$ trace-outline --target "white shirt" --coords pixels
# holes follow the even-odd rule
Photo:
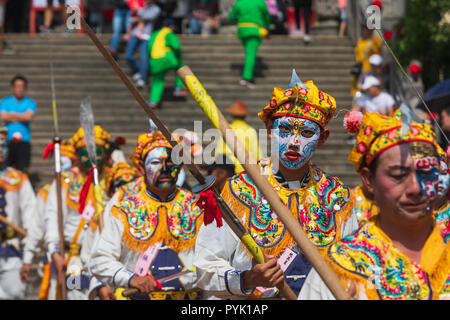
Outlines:
[[[374,97],[372,97],[366,94],[361,99],[358,103],[360,105],[365,108],[366,113],[367,112],[375,112],[377,113],[386,112],[390,106],[394,106],[395,102],[392,96],[389,94],[385,92],[381,92],[378,96]]]

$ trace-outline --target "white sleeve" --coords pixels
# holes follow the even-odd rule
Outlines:
[[[33,222],[33,217],[35,213],[36,205],[36,197],[33,189],[29,180],[26,179],[19,190],[20,207],[21,221],[24,228],[27,232],[28,236],[23,239],[23,246],[27,249],[26,254],[24,251],[24,263],[31,263],[33,257],[32,250],[37,250],[39,240],[38,238],[36,246],[31,235],[30,237],[30,229],[32,229]]]
[[[54,253],[59,251],[59,242],[58,221],[57,198],[56,187],[56,183],[54,180],[49,191],[48,198],[45,207],[44,221],[45,229],[45,235],[44,237],[48,252],[50,256]],[[65,199],[65,194],[66,190],[62,187],[62,199]],[[63,217],[65,217],[64,210],[64,202],[63,205]]]
[[[35,253],[41,246],[43,242],[44,238],[44,217],[45,201],[42,197],[38,196],[36,198],[35,207],[36,207],[33,214],[30,218],[28,228],[27,230],[28,234],[23,240],[23,246],[24,244],[23,253],[23,263],[27,264],[31,263]]]
[[[314,268],[312,268],[306,279],[300,292],[297,300],[335,300],[334,296],[325,284],[319,275]]]
[[[124,264],[120,262],[122,247],[122,235],[124,228],[121,222],[113,216],[109,215],[105,217],[104,226],[99,238],[98,242],[95,246],[89,262],[89,267],[92,274],[95,277],[101,282],[111,288],[129,288],[129,281],[136,275],[132,271],[127,269]]]
[[[239,240],[226,223],[219,229],[214,222],[207,226],[202,225],[196,240],[194,264],[196,266],[198,279],[197,286],[209,293],[220,298],[226,299],[238,296],[244,297],[254,291],[244,291],[242,286],[243,272],[251,268],[251,260],[245,254],[241,248],[241,244]]]

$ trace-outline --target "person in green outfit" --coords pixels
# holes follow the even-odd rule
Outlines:
[[[258,49],[262,42],[262,38],[268,36],[268,29],[271,22],[271,18],[266,4],[264,0],[237,0],[231,10],[229,16],[230,21],[236,22],[238,27],[237,36],[241,41],[245,50],[245,61],[240,84],[247,87],[252,88],[254,84],[253,76],[256,62],[257,53]]]
[[[174,31],[175,27],[175,21],[171,18],[166,18],[163,22],[163,27],[153,32],[149,41],[150,68],[153,79],[150,94],[150,106],[154,109],[159,109],[161,106],[161,101],[164,89],[164,85],[166,73],[171,70],[176,70],[185,65],[184,64],[181,57],[181,45]],[[180,78],[176,75],[174,94],[176,96],[186,96],[187,92]]]

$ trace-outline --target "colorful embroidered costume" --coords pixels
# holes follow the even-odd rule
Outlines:
[[[304,165],[308,170],[301,181],[287,181],[280,172],[275,170],[271,160],[263,159],[258,163],[263,174],[303,228],[307,235],[323,255],[328,247],[358,227],[356,217],[352,213],[353,201],[350,189],[337,178],[329,175],[308,162]],[[286,281],[294,292],[298,294],[311,267],[307,260],[296,246],[294,241],[280,220],[244,170],[228,180],[222,192],[222,197],[236,216],[240,219],[249,233],[261,248],[264,253],[273,255],[281,260],[286,255],[294,257],[284,271]],[[200,275],[199,286],[212,295],[222,298],[238,297],[242,298],[251,294],[252,290],[247,291],[242,287],[243,271],[252,269],[251,256],[225,223],[221,229],[212,224],[201,228],[196,246],[196,266]],[[296,84],[287,89],[275,88],[269,103],[258,115],[266,124],[275,119],[287,116],[309,120],[324,128],[332,116],[336,107],[334,98],[318,89],[311,80],[300,86]],[[265,290],[259,287],[251,297],[274,298],[277,294],[276,290]]]
[[[130,280],[137,275],[142,276],[151,275],[157,280],[193,267],[194,246],[199,228],[203,221],[203,213],[196,203],[198,198],[189,191],[176,187],[165,201],[161,201],[157,194],[150,192],[145,181],[146,177],[142,177],[124,186],[115,195],[116,203],[109,212],[105,212],[105,225],[91,257],[90,267],[93,274],[101,283],[116,291],[116,298],[122,298],[121,292],[129,287]],[[178,299],[197,299],[199,291],[196,286],[196,272],[188,272],[179,278],[163,283],[162,291],[156,291],[148,295],[137,295],[132,299],[149,299],[153,300]],[[133,161],[135,165],[142,167],[148,153],[157,148],[172,148],[159,131],[150,133],[139,136]],[[142,265],[144,257],[146,262]]]
[[[21,240],[18,233],[4,223],[0,222],[0,290],[0,299],[24,299],[25,293],[25,284],[21,282],[19,271],[24,263],[30,264],[33,254],[30,255],[30,250],[34,245],[30,237],[26,237]],[[10,167],[6,167],[0,171],[0,215],[4,216],[7,220],[13,223],[29,232],[35,210],[36,198],[32,187],[27,175],[18,170]],[[22,246],[27,248],[22,259]]]
[[[8,149],[7,139],[8,131],[5,127],[0,127],[0,215],[8,221],[23,229],[28,233],[30,229],[31,220],[34,213],[36,198],[32,187],[27,175],[19,170],[6,166],[6,160]],[[20,271],[23,263],[31,263],[32,255],[25,254],[22,262],[22,246],[31,249],[33,244],[29,236],[21,240],[17,231],[5,223],[0,222],[0,300],[23,299],[25,295],[25,285],[21,280]]]
[[[374,202],[366,197],[363,191],[363,186],[359,185],[352,190],[354,201],[354,210],[358,220],[359,225],[361,225],[367,221],[370,217],[378,213],[378,209]]]
[[[433,230],[427,239],[422,249],[420,264],[414,262],[396,247],[391,239],[384,233],[379,224],[379,219],[382,212],[374,215],[369,213],[370,218],[354,233],[333,244],[327,251],[327,257],[330,264],[339,277],[344,286],[348,287],[353,282],[356,286],[358,299],[385,300],[438,299],[449,294],[450,282],[450,252],[445,229],[448,225],[448,207],[443,207],[434,215],[438,218],[438,222],[434,221]],[[380,153],[399,144],[420,141],[433,146],[437,153],[439,149],[436,143],[434,133],[428,125],[410,121],[406,122],[401,120],[408,115],[398,111],[393,117],[387,117],[374,113],[365,113],[357,137],[356,143],[349,157],[358,172],[365,166],[369,166]],[[335,299],[314,269],[309,276],[300,294],[298,299]]]
[[[83,265],[80,257],[80,253],[88,227],[96,231],[98,214],[95,209],[95,201],[93,184],[90,184],[86,195],[84,209],[80,214],[80,197],[82,189],[88,177],[79,167],[73,167],[68,171],[62,172],[62,197],[63,201],[62,205],[64,226],[64,236],[66,260],[68,270],[83,270]],[[46,206],[45,227],[46,233],[44,238],[48,248],[48,252],[50,256],[59,250],[58,216],[57,210],[56,185],[54,181],[50,189]],[[84,270],[81,275],[81,290],[68,290],[67,295],[67,299],[83,300],[87,299],[87,289],[89,285],[89,280]],[[83,156],[81,150],[86,147],[83,130],[81,127],[69,141],[72,146],[76,149],[76,153],[80,162],[85,162],[81,159]],[[98,149],[106,147],[109,142],[110,135],[99,126],[94,126],[94,139]],[[50,285],[49,298],[52,300],[60,297],[59,286],[56,285],[56,277],[53,277]],[[99,182],[102,189],[105,190],[105,169],[100,172]],[[108,200],[107,192],[102,192],[101,207],[104,208]],[[56,275],[56,270],[51,273]]]

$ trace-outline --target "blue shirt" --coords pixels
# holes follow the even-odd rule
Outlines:
[[[35,101],[30,98],[26,97],[22,98],[21,100],[17,100],[14,96],[10,96],[3,98],[0,102],[0,113],[2,112],[23,114],[30,110],[35,114],[36,109],[36,105]],[[22,142],[30,142],[31,138],[30,126],[29,122],[11,122],[6,124],[6,128],[8,129],[8,140],[11,141],[14,133],[19,132],[22,136]]]

